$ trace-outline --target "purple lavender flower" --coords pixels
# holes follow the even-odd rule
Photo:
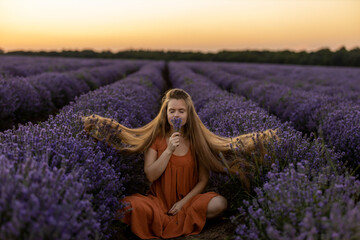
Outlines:
[[[175,132],[179,132],[181,128],[182,119],[180,118],[174,118],[172,119],[171,120],[171,121],[173,124]]]

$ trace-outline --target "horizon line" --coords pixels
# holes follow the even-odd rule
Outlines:
[[[205,51],[207,50],[190,49],[186,50],[176,49],[159,49],[137,48],[130,48],[119,50],[113,50],[104,48],[100,50],[99,49],[89,48],[75,49],[71,48],[53,49],[25,49],[5,50],[0,47],[0,51],[2,50],[4,54],[14,52],[49,52],[80,51],[92,51],[97,53],[106,52],[116,53],[120,52],[133,51],[137,51],[160,52],[193,52],[208,53],[231,52],[258,51],[263,52],[267,51],[268,52],[282,52],[287,51],[300,53],[301,52],[316,52],[322,50],[328,50],[332,52],[336,52],[344,48],[345,50],[349,51],[357,49],[360,49],[360,44],[359,46],[355,46],[351,48],[343,45],[333,50],[327,46],[321,47],[311,50],[299,50],[287,48],[279,49],[269,49],[265,48],[261,49],[252,48],[238,49],[226,49],[226,48],[213,51],[214,50]]]

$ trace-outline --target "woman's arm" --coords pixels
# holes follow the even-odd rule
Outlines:
[[[152,182],[159,178],[165,170],[170,158],[172,154],[179,145],[179,138],[180,134],[179,132],[175,132],[170,136],[168,145],[166,150],[162,153],[160,157],[156,160],[157,156],[157,152],[154,149],[150,148],[147,150],[144,156],[144,171],[149,181]]]
[[[146,152],[144,156],[144,171],[149,181],[152,182],[159,178],[165,170],[168,163],[172,154],[172,152],[168,149],[165,150],[157,160],[156,161],[157,155],[157,151],[151,148],[149,148]]]
[[[194,196],[203,192],[208,182],[209,178],[209,172],[206,168],[201,165],[199,167],[199,180],[198,182],[190,192],[182,199],[173,205],[171,209],[170,209],[168,213],[172,215],[176,215],[181,209],[184,204]]]

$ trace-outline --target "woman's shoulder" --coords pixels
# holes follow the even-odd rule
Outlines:
[[[158,135],[153,139],[152,144],[151,146],[155,149],[162,148],[165,144],[166,146],[166,138],[164,136]]]

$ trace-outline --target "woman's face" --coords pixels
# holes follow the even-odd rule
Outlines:
[[[185,125],[185,124],[187,120],[188,113],[187,110],[187,106],[185,100],[181,99],[170,99],[168,104],[167,113],[168,122],[172,127],[173,125],[173,123],[171,121],[172,118],[181,118],[182,121],[181,126]]]

